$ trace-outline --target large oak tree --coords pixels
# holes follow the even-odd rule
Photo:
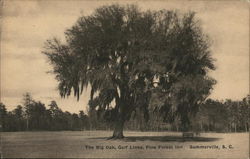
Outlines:
[[[179,116],[185,128],[188,124],[188,116],[197,110],[199,103],[205,100],[215,82],[207,76],[208,71],[215,69],[209,48],[209,41],[206,36],[202,31],[198,20],[195,19],[195,13],[191,12],[183,14],[176,11],[169,11],[165,10],[155,11],[141,11],[137,6],[133,5],[122,6],[118,5],[111,5],[97,8],[92,15],[80,17],[74,25],[65,32],[66,43],[62,43],[57,39],[48,40],[44,51],[53,67],[53,71],[59,83],[59,90],[62,97],[69,96],[72,92],[78,99],[83,90],[89,85],[91,88],[89,106],[110,119],[115,121],[113,138],[123,138],[123,128],[125,121],[129,119],[132,112],[142,110],[147,118],[150,105],[157,109],[161,110],[165,118],[170,120]],[[162,100],[156,103],[155,100]],[[113,107],[111,103],[115,103]]]

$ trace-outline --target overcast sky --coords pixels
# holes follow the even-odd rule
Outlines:
[[[41,52],[45,41],[53,37],[64,38],[64,31],[75,23],[79,16],[91,14],[94,9],[105,4],[111,4],[118,1],[66,1],[58,0],[48,1],[44,0],[40,1],[36,0],[23,1],[19,0],[4,0],[3,7],[2,16],[3,14],[1,41],[1,101],[6,105],[8,110],[14,109],[16,105],[21,104],[22,97],[25,92],[30,92],[35,100],[39,100],[43,102],[47,105],[51,100],[56,100],[58,104],[64,111],[77,112],[80,110],[86,110],[89,96],[89,90],[85,91],[82,95],[78,103],[75,98],[61,99],[57,90],[57,82],[54,78],[54,75],[45,73],[52,69],[48,63],[46,58]],[[197,12],[197,17],[201,20],[203,30],[209,35],[213,42],[212,48],[212,55],[216,60],[215,64],[217,68],[216,71],[210,73],[212,77],[216,79],[217,83],[210,97],[218,100],[229,98],[236,100],[240,100],[248,94],[249,90],[249,7],[246,2],[228,1],[177,1],[143,1],[133,1],[119,1],[119,4],[133,3],[137,4],[142,10],[151,9],[155,10],[164,9],[176,9],[184,12],[191,10]]]

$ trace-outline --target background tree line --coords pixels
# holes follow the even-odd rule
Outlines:
[[[17,106],[13,111],[7,111],[6,106],[2,103],[0,103],[0,123],[2,126],[2,131],[37,131],[46,130],[50,131],[71,130],[111,130],[115,127],[111,123],[115,121],[108,121],[106,117],[98,115],[98,109],[88,109],[86,115],[82,110],[77,114],[66,111],[62,111],[57,105],[56,101],[51,101],[47,108],[42,102],[33,100],[30,94],[26,93],[23,98],[23,104]],[[201,104],[197,114],[190,118],[191,124],[189,130],[195,131],[206,132],[245,132],[249,131],[250,124],[249,120],[250,104],[250,96],[247,97],[240,101],[235,101],[228,99],[224,101],[220,101],[211,99],[206,100],[203,104]],[[171,123],[163,119],[163,117],[159,115],[159,112],[150,109],[149,114],[149,121],[145,120],[143,112],[138,111],[132,114],[130,120],[125,124],[124,128],[125,130],[148,131],[181,131],[181,121],[177,118]]]
[[[5,105],[2,103],[0,103],[0,112],[1,118],[0,122],[3,131],[28,131],[49,130],[53,131],[57,130],[77,130],[88,129],[89,123],[87,115],[81,110],[78,114],[65,111],[65,112],[60,109],[55,101],[51,101],[47,109],[42,102],[33,100],[30,94],[26,93],[23,98],[23,105],[18,105],[15,109],[11,111],[7,111]]]

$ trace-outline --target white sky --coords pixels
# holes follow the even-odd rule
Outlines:
[[[35,100],[40,100],[47,105],[52,100],[56,100],[58,104],[64,111],[77,112],[80,110],[86,110],[89,96],[89,90],[85,91],[82,95],[78,103],[73,96],[66,99],[61,99],[57,90],[57,82],[52,74],[45,73],[51,69],[50,65],[46,62],[46,56],[40,53],[46,40],[53,37],[64,38],[64,31],[72,26],[81,15],[86,15],[91,14],[94,9],[105,4],[111,4],[118,1],[80,1],[74,0],[70,1],[56,0],[50,1],[44,0],[40,1],[36,0],[23,1],[19,0],[4,0],[2,13],[3,17],[2,21],[1,48],[1,101],[6,105],[8,110],[14,109],[16,105],[21,104],[22,96],[25,92],[30,92]],[[217,70],[210,74],[217,80],[217,84],[214,89],[210,97],[218,100],[229,98],[239,100],[246,96],[249,92],[249,6],[246,2],[232,1],[150,1],[131,1],[119,1],[122,4],[133,3],[137,4],[142,10],[149,9],[157,10],[160,9],[177,9],[183,11],[187,11],[191,10],[197,12],[197,17],[201,20],[204,31],[209,35],[213,42],[212,51],[213,56],[216,60]]]

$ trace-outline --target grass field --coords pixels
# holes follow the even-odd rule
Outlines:
[[[124,134],[126,138],[122,140],[107,140],[107,137],[111,136],[113,132],[105,131],[64,131],[60,132],[1,132],[1,149],[3,158],[81,158],[119,158],[117,157],[126,158],[224,158],[247,159],[249,155],[249,133],[201,133],[201,136],[183,140],[181,133],[171,132],[139,132],[125,131]]]

